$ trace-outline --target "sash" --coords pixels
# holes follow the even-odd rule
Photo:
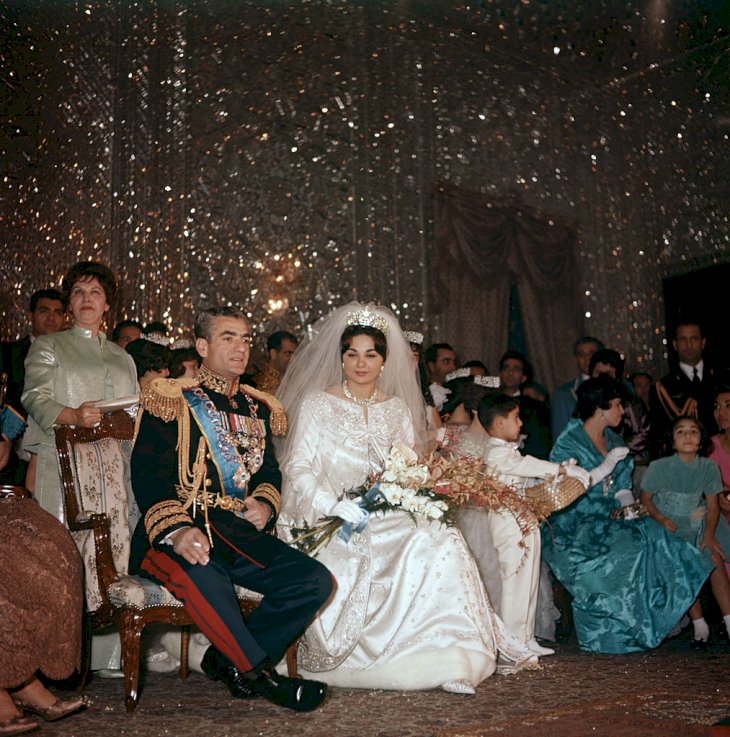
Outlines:
[[[212,460],[216,467],[224,493],[235,498],[242,499],[246,498],[249,475],[246,470],[238,450],[228,441],[226,431],[221,422],[219,411],[201,386],[197,386],[182,390],[183,397],[188,405],[201,433],[206,439]]]

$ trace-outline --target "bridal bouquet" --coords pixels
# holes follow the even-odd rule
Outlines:
[[[479,459],[464,457],[449,459],[432,455],[420,461],[415,452],[406,446],[398,445],[392,448],[381,472],[361,486],[347,492],[347,496],[356,501],[369,515],[356,527],[338,517],[329,517],[312,526],[291,529],[292,544],[310,555],[314,555],[336,535],[348,543],[353,532],[362,532],[367,525],[370,514],[405,511],[416,521],[419,517],[453,526],[457,507],[466,503],[481,507],[506,508],[514,515],[524,534],[545,515],[528,500],[520,496],[509,486],[499,482],[487,473]]]

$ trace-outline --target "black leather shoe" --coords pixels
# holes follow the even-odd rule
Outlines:
[[[242,699],[255,697],[257,693],[252,687],[252,680],[248,678],[225,656],[212,645],[206,651],[201,662],[201,667],[204,673],[211,679],[215,681],[221,680],[226,686],[233,697]]]
[[[279,674],[273,669],[258,668],[246,675],[255,677],[248,681],[254,692],[275,704],[297,711],[310,711],[322,704],[325,699],[328,685],[318,681],[287,677]]]
[[[690,649],[701,652],[707,652],[708,648],[708,641],[699,639],[692,639],[690,643]]]

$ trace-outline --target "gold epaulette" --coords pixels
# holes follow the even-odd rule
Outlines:
[[[241,388],[245,393],[249,394],[259,401],[263,402],[269,407],[271,414],[270,422],[272,433],[278,436],[284,436],[287,431],[287,418],[282,404],[273,395],[256,389],[248,385],[242,385]]]
[[[174,419],[179,420],[186,410],[187,405],[182,394],[182,389],[197,385],[197,381],[193,379],[169,379],[159,378],[152,381],[141,391],[140,398],[141,408],[166,422]]]

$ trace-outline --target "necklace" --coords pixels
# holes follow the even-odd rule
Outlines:
[[[371,406],[375,403],[377,394],[377,387],[375,388],[370,396],[366,398],[359,398],[354,396],[349,389],[346,378],[342,385],[343,392],[345,396],[356,404],[362,406]]]

